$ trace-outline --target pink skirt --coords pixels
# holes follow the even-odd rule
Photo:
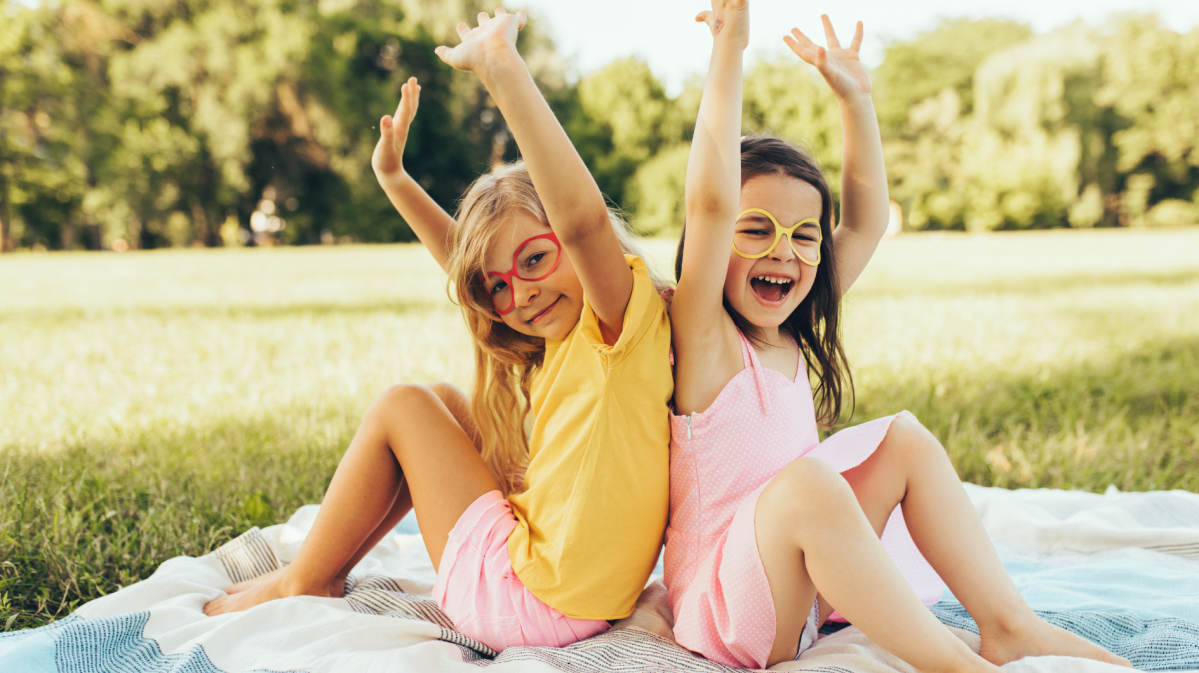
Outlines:
[[[686,587],[677,588],[679,599],[674,607],[676,619],[674,631],[678,644],[721,664],[743,668],[765,668],[777,631],[777,618],[769,583],[758,551],[755,518],[757,502],[768,482],[748,494],[739,504],[730,526],[709,548],[719,550],[703,560]],[[919,598],[927,605],[939,602],[945,586],[914,545],[903,519],[901,508],[897,507],[888,521],[881,540],[890,557]],[[877,449],[894,419],[909,413],[903,412],[846,429],[833,435],[803,456],[822,458],[842,473],[859,465]],[[809,628],[805,626],[799,652],[810,645]],[[844,621],[836,612],[829,620]]]
[[[508,502],[499,491],[491,491],[479,497],[461,516],[449,534],[432,594],[433,598],[453,621],[459,631],[499,652],[511,646],[541,646],[562,647],[602,632],[610,626],[607,621],[570,618],[536,598],[523,584],[512,568],[506,541],[518,523]]]

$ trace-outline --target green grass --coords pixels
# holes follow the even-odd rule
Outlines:
[[[146,577],[167,557],[204,553],[248,527],[281,521],[301,504],[317,502],[364,409],[390,383],[447,380],[468,388],[471,369],[468,338],[456,308],[446,300],[444,277],[422,249],[411,245],[271,250],[0,256],[0,629],[30,628],[64,616],[80,603]],[[1199,489],[1199,229],[1156,232],[1107,231],[987,235],[919,235],[887,240],[847,300],[845,332],[858,390],[857,421],[907,408],[941,437],[964,479],[983,484],[1091,489]],[[665,240],[650,244],[659,268],[667,268],[674,244]]]

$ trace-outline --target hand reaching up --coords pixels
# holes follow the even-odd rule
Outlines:
[[[696,22],[707,23],[715,39],[730,40],[742,49],[747,48],[749,37],[749,11],[748,0],[712,0],[712,10],[702,12],[695,17]]]
[[[863,23],[857,22],[855,33],[849,48],[842,48],[827,15],[822,15],[828,49],[818,46],[798,29],[793,27],[790,35],[784,37],[784,41],[793,52],[806,62],[815,66],[838,98],[842,100],[861,95],[868,95],[871,90],[871,82],[868,74],[859,58],[859,51],[863,35]]]
[[[380,123],[381,136],[373,153],[371,163],[377,178],[380,182],[402,176],[404,172],[402,158],[410,125],[416,114],[419,102],[420,88],[415,77],[411,77],[401,86],[401,98],[394,116],[384,116]]]
[[[472,29],[465,23],[459,23],[456,28],[461,41],[456,47],[438,46],[434,52],[446,63],[456,69],[479,72],[492,64],[495,57],[505,55],[516,55],[515,47],[518,31],[527,24],[527,18],[523,10],[511,15],[502,8],[496,8],[494,18],[483,12],[478,13],[478,27]]]

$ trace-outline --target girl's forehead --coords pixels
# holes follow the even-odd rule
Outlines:
[[[486,252],[486,265],[488,271],[508,271],[512,264],[513,256],[521,244],[529,238],[550,232],[550,228],[533,215],[524,211],[518,210],[499,223]]]
[[[792,223],[782,220],[797,220],[811,218],[819,218],[823,206],[821,194],[814,186],[809,183],[789,175],[775,173],[751,177],[742,185],[740,193],[740,210],[751,208],[761,208],[770,212],[786,226]]]

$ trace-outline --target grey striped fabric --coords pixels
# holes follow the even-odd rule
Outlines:
[[[282,567],[282,564],[273,550],[267,542],[258,527],[254,527],[212,552],[213,556],[221,561],[228,575],[235,583],[246,581]]]

